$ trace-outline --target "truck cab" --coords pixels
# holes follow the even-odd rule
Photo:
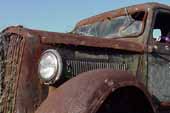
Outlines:
[[[37,30],[25,28],[21,26],[12,26],[5,29],[1,32],[0,41],[0,105],[0,112],[5,113],[43,113],[64,113],[68,112],[75,113],[126,113],[124,112],[133,113],[153,113],[170,110],[170,91],[169,89],[170,81],[170,24],[168,21],[170,18],[170,7],[166,5],[155,3],[147,3],[127,7],[103,13],[80,21],[70,33],[61,33]]]
[[[170,64],[170,25],[168,21],[170,17],[170,11],[169,6],[167,6],[155,3],[151,3],[143,5],[125,8],[123,8],[114,12],[110,12],[87,19],[79,22],[76,27],[73,33],[79,34],[87,36],[92,36],[101,37],[106,39],[110,39],[130,41],[138,43],[143,45],[144,50],[144,54],[141,59],[143,59],[143,65],[147,66],[146,73],[142,73],[142,75],[138,78],[144,77],[142,80],[148,89],[151,94],[160,101],[162,105],[169,105],[169,86]],[[135,69],[134,75],[139,76]],[[146,67],[140,67],[144,69]]]

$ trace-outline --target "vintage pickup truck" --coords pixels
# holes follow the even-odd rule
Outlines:
[[[77,24],[74,30],[68,33],[59,33],[36,30],[29,29],[22,26],[12,26],[3,30],[0,35],[0,113],[152,113],[170,110],[170,25],[170,7],[166,5],[155,3],[147,3],[123,8],[116,10],[103,13],[81,21]]]

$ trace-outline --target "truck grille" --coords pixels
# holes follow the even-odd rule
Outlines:
[[[12,113],[14,112],[15,98],[16,94],[17,82],[19,75],[21,59],[21,55],[22,57],[24,43],[23,38],[18,35],[14,34],[6,34],[2,35],[1,33],[0,42],[0,113]]]
[[[96,60],[92,59],[94,60],[77,59],[75,61],[75,59],[73,60],[66,60],[67,70],[67,72],[71,74],[71,76],[76,76],[76,75],[81,73],[84,72],[97,69],[108,69],[121,70],[125,71],[128,70],[128,64],[124,63],[120,63],[112,61],[104,60]]]

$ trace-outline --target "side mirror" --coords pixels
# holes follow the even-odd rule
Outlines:
[[[153,37],[156,41],[160,41],[162,34],[160,29],[153,29]]]

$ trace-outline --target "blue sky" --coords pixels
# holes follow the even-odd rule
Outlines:
[[[90,16],[94,15],[111,10],[122,7],[141,3],[150,2],[157,2],[166,4],[170,4],[170,0],[0,0],[0,29],[3,29],[8,26],[13,25],[22,25],[26,27],[37,29],[52,31],[61,32],[67,32],[71,30],[79,20],[86,18]]]

